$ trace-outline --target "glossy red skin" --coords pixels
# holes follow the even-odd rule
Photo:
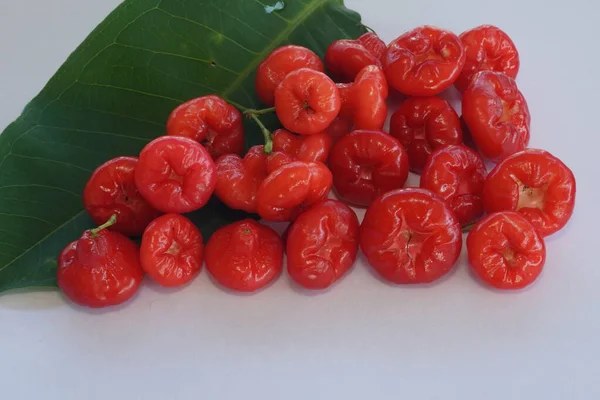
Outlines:
[[[181,286],[191,281],[200,271],[202,266],[204,247],[202,235],[196,226],[186,217],[176,214],[166,214],[154,220],[147,228],[143,236],[140,251],[141,264],[146,273],[157,283],[165,287],[174,287]]]
[[[236,291],[245,292],[251,292],[261,289],[279,277],[283,268],[283,243],[278,234],[271,228],[250,219],[246,219],[221,228],[214,233],[209,240],[206,247],[206,268],[220,285]]]
[[[466,56],[462,43],[458,37],[452,32],[429,26],[421,26],[400,36],[389,44],[383,57],[383,69],[386,75],[389,85],[402,93],[412,96],[433,96],[440,93],[452,85],[458,77],[465,63]]]
[[[425,165],[430,154],[437,148],[448,145],[457,145],[462,143],[463,135],[459,117],[451,105],[444,100],[436,97],[414,97],[406,100],[392,116],[390,122],[390,134],[398,139],[407,151],[411,170],[419,174]]]
[[[271,172],[286,164],[294,161],[317,162],[326,163],[332,144],[333,140],[331,136],[323,132],[308,136],[295,135],[283,129],[278,129],[273,134],[273,151],[268,157],[267,170]]]
[[[372,32],[368,32],[360,36],[356,41],[361,44],[373,55],[378,59],[381,59],[383,56],[387,47],[385,43],[376,33]]]
[[[305,210],[318,202],[327,198],[332,185],[332,174],[324,164],[316,162],[304,162],[296,161],[281,167],[267,176],[259,188],[257,199],[257,207],[258,213],[263,219],[271,221],[292,221]]]
[[[473,139],[483,156],[493,161],[497,162],[506,157],[527,147],[530,136],[530,115],[527,103],[514,80],[504,74],[490,71],[484,71],[477,74],[473,79],[463,95],[462,102],[463,117],[471,133]]]
[[[154,209],[142,196],[135,185],[134,176],[138,161],[137,157],[119,157],[108,161],[96,169],[86,184],[83,194],[83,204],[95,224],[100,225],[107,221],[113,215],[117,215],[117,222],[109,228],[129,236],[140,236],[148,224],[155,218],[159,216],[160,212]]]
[[[324,131],[338,115],[341,105],[340,95],[334,82],[324,73],[305,68],[289,73],[275,91],[275,105],[277,116],[284,127],[288,130],[299,134],[310,135]]]
[[[216,95],[209,95],[187,101],[175,109],[171,114],[167,122],[167,135],[187,137],[196,141],[203,145],[215,161],[220,155],[232,153],[243,154],[245,143],[242,115],[237,109]]]
[[[326,51],[325,58],[325,63],[330,74],[334,76],[339,80],[343,82],[352,82],[360,71],[365,67],[371,65],[375,65],[381,68],[381,63],[378,57],[370,52],[363,44],[357,41],[344,39],[332,42]]]
[[[135,183],[142,196],[155,208],[165,213],[187,213],[201,208],[207,203],[216,185],[216,176],[215,165],[207,151],[198,142],[184,137],[166,136],[155,139],[145,146],[140,155],[138,166],[135,172]]]
[[[519,54],[513,42],[507,34],[495,26],[487,25],[482,25],[460,34],[460,38],[465,49],[466,59],[465,65],[461,73],[455,83],[456,88],[462,92],[467,88],[471,80],[478,72],[486,70],[494,71],[503,73],[512,78],[516,78],[520,65]]]
[[[358,206],[365,207],[371,204],[379,195],[394,189],[402,188],[408,176],[408,157],[399,141],[385,132],[370,130],[356,130],[345,136],[336,143],[332,149],[329,160],[329,166],[333,175],[335,193],[339,198],[348,203]]]
[[[572,171],[561,161],[546,151],[533,149],[526,149],[507,158],[497,165],[489,174],[484,184],[483,197],[485,210],[489,213],[503,211],[515,211],[523,215],[539,232],[544,237],[556,232],[566,225],[574,210],[576,193],[576,182]]]
[[[256,198],[259,187],[268,174],[268,156],[264,151],[264,146],[260,145],[251,147],[243,159],[234,154],[224,155],[215,162],[217,179],[214,194],[225,204],[230,208],[239,210],[243,210],[249,213],[257,213]]]
[[[138,248],[130,239],[120,233],[103,229],[94,236],[91,231],[85,231],[79,239],[67,245],[58,257],[57,284],[68,298],[79,305],[94,308],[100,308],[122,304],[131,298],[137,291],[143,279],[144,272],[140,264]]]
[[[430,283],[440,278],[451,270],[460,255],[462,243],[462,237],[459,223],[444,201],[429,191],[422,189],[411,188],[390,191],[380,197],[368,208],[360,228],[360,246],[370,265],[386,280],[398,284]]]
[[[464,226],[476,221],[484,214],[482,195],[483,187],[487,171],[482,159],[477,152],[463,145],[452,145],[439,148],[432,153],[427,162],[420,179],[420,187],[431,191],[446,201],[449,207],[456,217],[461,225]]]
[[[467,246],[469,263],[471,268],[482,281],[493,287],[501,289],[521,289],[533,283],[540,274],[544,265],[546,253],[544,240],[529,221],[516,212],[501,212],[489,215],[477,224],[467,237]]]
[[[357,256],[359,240],[359,221],[353,210],[343,203],[336,200],[327,200],[315,205],[300,215],[291,226],[288,234],[286,248],[288,273],[293,280],[301,286],[307,289],[320,290],[328,288],[350,270]]]
[[[364,67],[357,76],[350,93],[349,106],[351,111],[353,124],[355,129],[370,129],[381,130],[388,115],[386,101],[388,95],[388,85],[383,71],[375,65]]]
[[[255,89],[258,97],[265,105],[270,106],[274,105],[274,92],[277,87],[289,73],[302,68],[307,68],[322,72],[324,72],[324,65],[320,58],[313,52],[305,47],[293,45],[286,45],[276,49],[258,66],[255,82]]]

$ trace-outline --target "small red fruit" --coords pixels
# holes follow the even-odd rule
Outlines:
[[[344,82],[352,82],[360,71],[367,66],[375,65],[381,68],[380,55],[371,53],[371,50],[379,53],[378,44],[369,43],[370,39],[366,38],[361,41],[356,40],[338,40],[331,43],[326,52],[325,59],[325,63],[330,74]],[[364,44],[367,44],[370,48],[369,50]]]
[[[411,170],[420,173],[434,149],[447,145],[457,145],[462,143],[463,135],[459,117],[450,104],[444,100],[436,97],[428,97],[424,98],[414,97],[406,100],[392,116],[390,122],[390,134],[398,139],[407,151]]]
[[[386,48],[386,44],[376,33],[372,32],[368,32],[360,36],[356,41],[361,44],[372,54],[378,59],[382,58],[385,52]]]
[[[261,63],[257,69],[255,84],[255,89],[259,99],[266,105],[271,107],[274,103],[274,92],[277,87],[289,73],[302,68],[307,68],[324,73],[324,67],[320,58],[313,52],[305,47],[293,45],[286,45],[276,49]]]
[[[411,188],[391,191],[378,198],[367,210],[360,229],[360,245],[370,264],[383,278],[397,284],[428,283],[437,280],[451,270],[459,256],[462,244],[460,225],[443,200],[427,190]]]
[[[525,217],[539,232],[544,237],[556,232],[566,225],[572,214],[575,206],[576,186],[575,178],[571,170],[561,161],[546,151],[533,149],[527,149],[505,159],[492,170],[485,181],[483,192],[483,197],[485,210],[489,213],[501,211],[516,211]]]
[[[376,66],[372,65],[366,67],[358,74],[352,87],[347,107],[349,107],[352,117],[353,124],[355,129],[370,129],[381,130],[387,117],[387,109],[386,100],[388,96],[388,84],[382,70]]]
[[[532,224],[519,214],[514,212],[501,212],[489,215],[477,224],[467,237],[468,258],[471,268],[482,281],[491,286],[501,289],[521,289],[533,283],[540,274],[544,265],[546,252],[544,241]]]
[[[241,113],[234,107],[221,98],[215,95],[209,95],[187,101],[175,109],[171,114],[167,122],[167,135],[187,137],[196,141],[203,145],[215,161],[219,156],[230,153],[242,154],[245,146],[244,132]]]
[[[140,264],[138,249],[134,242],[122,234],[105,229],[117,222],[114,215],[107,223],[95,229],[85,231],[79,239],[67,245],[58,258],[57,283],[60,288],[69,299],[80,305],[93,308],[100,308],[122,304],[131,298],[137,291],[144,276],[144,272]]]
[[[412,96],[432,96],[440,93],[452,85],[459,75],[465,63],[465,52],[461,41],[454,33],[431,26],[419,27],[400,36],[389,44],[383,58],[383,68],[388,81],[389,85],[402,93]]]
[[[142,196],[135,185],[134,178],[136,168],[138,164],[138,159],[134,157],[119,157],[108,161],[96,169],[85,186],[83,194],[83,201],[86,209],[94,222],[99,225],[105,222],[113,215],[117,215],[117,222],[109,228],[112,230],[117,231],[129,236],[136,236],[141,235],[148,224],[155,218],[160,215]]]
[[[292,221],[302,212],[316,203],[327,198],[332,185],[332,174],[324,164],[316,162],[304,162],[296,161],[281,167],[267,176],[259,188],[257,198],[257,206],[258,214],[267,221]]]
[[[242,292],[252,292],[264,287],[273,281],[280,275],[283,268],[283,246],[281,238],[273,229],[250,219],[246,219],[221,228],[214,233],[209,240],[206,247],[206,267],[215,280],[221,285],[230,289]]]
[[[141,264],[146,273],[157,283],[165,287],[175,287],[183,285],[192,280],[201,270],[203,259],[203,241],[201,233],[191,221],[185,217],[177,214],[168,214],[155,219],[147,228],[143,236],[140,252]]]
[[[301,286],[308,289],[324,289],[329,287],[350,270],[357,256],[359,237],[359,223],[356,214],[347,205],[335,200],[326,200],[315,205],[300,215],[292,224],[287,237],[287,267],[290,277]]]
[[[421,176],[420,187],[430,190],[445,200],[463,227],[477,220],[482,216],[484,211],[483,206],[482,194],[484,182],[487,172],[483,161],[477,152],[463,145],[452,145],[436,149],[429,158]]]
[[[220,200],[230,208],[238,210],[243,210],[249,213],[256,213],[256,198],[259,187],[268,174],[267,171],[267,164],[268,156],[264,151],[264,145],[253,146],[248,152],[243,159],[235,154],[224,155],[215,162],[217,179],[214,193]]]
[[[391,190],[403,187],[408,175],[408,158],[402,146],[398,140],[384,132],[371,130],[356,130],[345,136],[336,143],[332,149],[329,161],[329,166],[333,175],[334,183],[334,188],[338,197],[346,202],[359,206],[368,206],[381,194]]]
[[[271,172],[280,167],[293,161],[316,162],[326,163],[332,144],[332,140],[331,136],[325,133],[319,133],[309,136],[295,135],[283,129],[278,129],[273,134],[273,151],[268,157],[268,171]]]
[[[483,25],[465,32],[459,35],[465,49],[466,57],[465,65],[460,75],[455,84],[458,90],[462,92],[467,88],[472,78],[480,71],[488,70],[503,73],[512,78],[516,78],[520,64],[518,52],[513,42],[507,34],[497,27],[489,25]]]
[[[334,82],[323,73],[306,68],[302,68],[288,74],[275,91],[275,107],[278,118],[284,127],[288,130],[299,134],[308,135],[314,134],[324,131],[338,115],[341,105],[339,92]]]
[[[135,184],[142,195],[154,208],[166,213],[184,213],[196,210],[204,206],[212,194],[216,184],[216,175],[214,163],[206,150],[196,141],[184,137],[166,136],[155,139],[145,146],[140,155],[138,165],[135,172]]]
[[[462,110],[465,121],[477,146],[484,157],[496,162],[527,147],[530,135],[530,115],[527,103],[513,79],[501,73],[489,71],[483,71],[474,76],[463,95],[462,102]]]

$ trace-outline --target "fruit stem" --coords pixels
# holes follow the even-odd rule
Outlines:
[[[473,222],[475,223],[468,224],[461,228],[463,233],[470,232],[475,226],[477,222]]]
[[[366,25],[361,23],[362,24],[358,24],[361,26],[365,28],[366,30],[376,34],[377,36],[377,32],[372,28]]]
[[[261,130],[262,133],[264,137],[265,142],[263,150],[265,154],[270,154],[272,151],[273,145],[271,132],[269,131],[255,114],[249,114],[252,119],[254,120]]]
[[[246,109],[244,112],[245,115],[249,117],[262,115],[270,113],[275,112],[275,107],[269,107],[271,108],[259,109]]]
[[[101,225],[96,228],[90,230],[92,237],[93,238],[97,237],[98,233],[103,230],[113,225],[117,222],[117,215],[113,214],[107,222]]]

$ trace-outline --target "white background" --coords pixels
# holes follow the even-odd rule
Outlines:
[[[575,171],[578,187],[576,211],[567,229],[547,240],[547,263],[540,280],[532,287],[519,293],[501,293],[482,286],[469,274],[464,255],[453,274],[432,287],[394,287],[378,281],[361,260],[344,280],[326,293],[309,295],[293,289],[285,276],[268,289],[253,296],[231,295],[214,286],[205,270],[191,286],[179,291],[162,290],[148,283],[128,306],[106,312],[91,312],[71,306],[56,292],[0,294],[0,399],[322,399],[600,399],[600,274],[598,229],[600,200],[598,159],[600,102],[598,23],[600,8],[596,0],[497,0],[493,1],[473,0],[346,0],[348,6],[362,13],[364,21],[388,41],[416,25],[433,24],[459,32],[483,23],[497,24],[511,35],[520,50],[522,63],[518,83],[528,100],[533,120],[531,145],[553,152]],[[120,0],[0,0],[0,129],[13,120],[72,51]]]

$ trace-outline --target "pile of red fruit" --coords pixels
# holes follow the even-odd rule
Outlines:
[[[546,151],[529,149],[530,119],[527,103],[514,81],[519,68],[519,55],[511,39],[497,27],[481,26],[459,35],[427,25],[405,33],[387,45],[372,31],[355,40],[340,40],[329,45],[324,63],[309,49],[288,44],[273,51],[256,71],[256,94],[269,109],[237,109],[215,94],[191,100],[174,110],[167,123],[167,136],[155,139],[144,148],[138,158],[122,157],[108,161],[94,172],[83,193],[85,208],[100,227],[85,232],[79,240],[68,245],[59,257],[58,284],[69,298],[82,305],[100,307],[123,303],[136,292],[145,273],[162,286],[183,286],[198,274],[204,262],[216,282],[233,290],[250,292],[263,288],[282,274],[284,252],[290,278],[307,289],[325,289],[344,276],[354,264],[360,246],[370,265],[385,279],[398,284],[427,283],[439,279],[455,265],[462,248],[462,229],[473,226],[466,241],[470,266],[483,281],[497,288],[514,289],[525,287],[538,277],[546,260],[544,238],[564,227],[573,212],[576,188],[573,173],[558,159]],[[198,228],[182,214],[202,208],[213,194],[230,208],[257,214],[264,220],[291,222],[282,239],[273,229],[249,218],[218,229],[205,246]],[[265,137],[265,145],[251,147],[244,157],[243,116],[254,119]],[[388,87],[409,96],[391,116],[389,133],[382,131],[388,112]],[[462,120],[448,102],[435,96],[454,84],[462,94]],[[271,133],[261,122],[260,116],[274,111],[284,128]],[[420,188],[403,188],[410,170],[421,175]],[[354,211],[346,204],[368,208],[361,225]],[[488,175],[483,158],[498,163]],[[140,248],[126,236],[142,236]],[[331,188],[341,201],[328,199]]]

